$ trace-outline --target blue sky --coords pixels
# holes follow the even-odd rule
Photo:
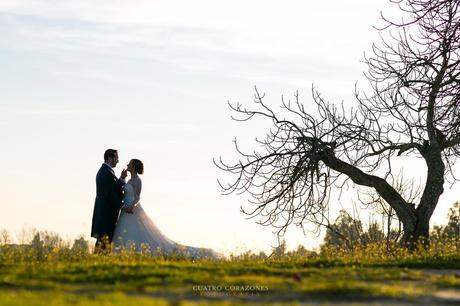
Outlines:
[[[262,135],[266,126],[262,121],[245,125],[231,121],[227,100],[251,103],[255,84],[266,94],[269,105],[278,106],[282,95],[289,97],[298,89],[305,104],[311,103],[310,90],[313,82],[330,101],[351,103],[355,81],[363,82],[363,54],[378,37],[372,26],[377,24],[380,9],[396,15],[384,0],[370,2],[365,0],[314,2],[296,1],[100,1],[3,0],[0,4],[0,131],[3,142],[1,153],[4,166],[0,184],[4,188],[2,206],[6,212],[0,216],[0,224],[14,233],[25,227],[53,230],[65,236],[89,235],[95,188],[94,178],[106,147],[119,148],[121,162],[116,171],[120,171],[130,158],[141,158],[146,166],[142,204],[163,232],[174,240],[191,245],[212,247],[225,252],[244,249],[267,250],[278,241],[270,230],[244,218],[238,208],[247,202],[247,196],[222,196],[216,181],[222,174],[212,165],[212,158],[222,156],[230,161],[238,158],[231,143],[235,136],[251,150],[253,137]],[[315,235],[303,236],[299,229],[292,229],[287,236],[288,246],[293,247],[300,243],[312,248],[319,243]],[[439,206],[434,217],[434,223],[444,223],[448,205]],[[454,189],[446,192],[441,201],[450,204],[457,199]],[[337,206],[349,207],[352,198],[342,197]]]

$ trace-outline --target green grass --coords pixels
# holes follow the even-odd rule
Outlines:
[[[416,304],[421,300],[441,305],[448,302],[436,297],[436,292],[445,289],[460,293],[460,257],[458,240],[431,245],[430,249],[411,252],[397,248],[387,250],[380,246],[368,246],[349,251],[333,249],[323,250],[321,254],[292,252],[275,257],[268,258],[248,253],[225,260],[190,260],[178,257],[152,257],[147,254],[126,253],[107,255],[96,255],[63,247],[46,248],[46,246],[23,248],[0,246],[0,305],[179,305],[255,305],[273,302],[283,305],[290,305],[295,301],[312,301],[330,303],[337,301],[388,301],[392,302],[399,301]]]

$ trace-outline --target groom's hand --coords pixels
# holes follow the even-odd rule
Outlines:
[[[132,214],[133,212],[133,207],[126,207],[122,209],[124,210],[123,211],[127,213]]]
[[[123,169],[121,173],[121,177],[119,178],[125,179],[127,176],[127,169]]]

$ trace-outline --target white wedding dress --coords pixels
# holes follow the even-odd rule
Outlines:
[[[153,255],[158,255],[172,253],[181,254],[193,258],[212,258],[216,259],[225,257],[211,249],[194,247],[182,245],[173,241],[165,236],[157,227],[143,209],[139,201],[142,183],[139,177],[128,180],[124,187],[124,207],[133,207],[133,212],[132,214],[121,211],[114,233],[113,240],[115,252],[123,248],[135,248],[136,251],[141,251],[146,246]]]

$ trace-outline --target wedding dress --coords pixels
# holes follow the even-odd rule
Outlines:
[[[124,207],[129,208],[133,208],[133,214],[121,211],[115,230],[113,238],[114,246],[116,251],[124,247],[129,248],[135,248],[136,251],[140,251],[146,247],[155,255],[172,253],[181,254],[193,258],[200,258],[204,257],[211,258],[223,258],[222,254],[218,253],[211,249],[194,247],[190,246],[182,245],[171,240],[162,233],[143,209],[139,201],[142,182],[138,176],[129,180],[124,186]]]

